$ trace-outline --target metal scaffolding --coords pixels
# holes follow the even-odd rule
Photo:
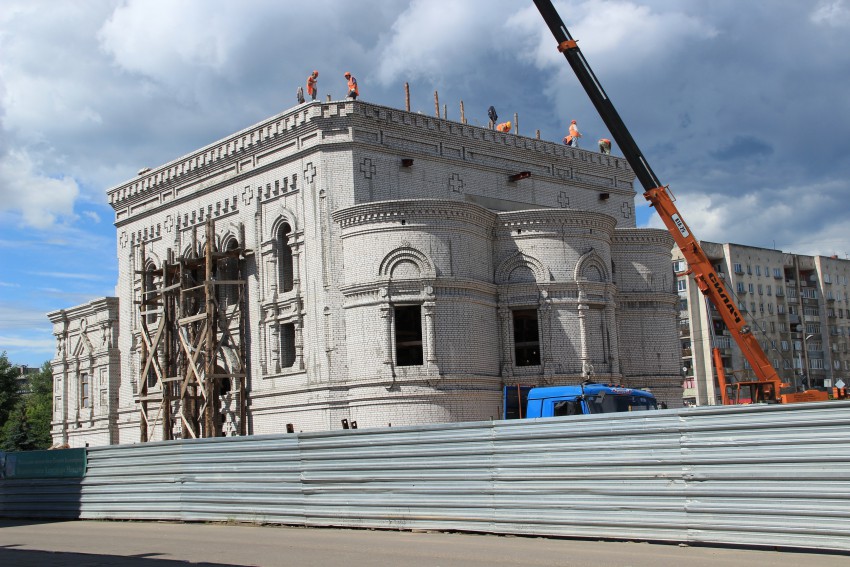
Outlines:
[[[231,240],[226,250],[218,250],[215,241],[214,221],[210,218],[205,225],[205,242],[201,251],[194,231],[190,253],[177,257],[172,249],[168,249],[166,260],[160,268],[149,267],[142,247],[139,309],[140,361],[137,394],[140,412],[140,439],[144,443],[156,437],[156,428],[161,427],[161,439],[223,437],[225,423],[231,426],[230,434],[247,434],[246,370],[247,366],[245,334],[244,226],[240,227],[239,241]]]

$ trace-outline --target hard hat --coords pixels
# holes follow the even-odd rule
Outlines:
[[[351,75],[351,73],[349,72],[345,72],[344,75],[346,77],[350,77]]]
[[[572,120],[571,123],[571,124],[575,124],[576,122],[576,120]]]
[[[319,75],[319,72],[316,70],[314,70],[313,73],[316,77],[317,76]]]
[[[512,125],[513,124],[509,121],[508,121],[505,123],[508,128],[510,128]]]

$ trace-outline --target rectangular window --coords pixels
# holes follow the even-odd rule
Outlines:
[[[748,290],[750,294],[753,294],[754,292],[754,284],[750,283],[749,285],[748,283]]]
[[[824,369],[823,359],[810,359],[809,361],[810,365],[810,369],[813,369],[820,370]]]
[[[769,296],[773,295],[772,294],[772,287],[771,285],[767,285],[766,288],[766,294]]]
[[[755,313],[756,311],[756,306],[755,302],[751,302],[750,305],[750,311],[751,313]]]
[[[781,332],[787,332],[787,324],[783,322],[779,324],[780,333]]]
[[[295,327],[294,323],[281,324],[279,329],[280,337],[280,363],[282,368],[291,368],[295,362]]]
[[[760,313],[764,313],[765,310],[764,305],[763,303],[759,303],[759,309]]]
[[[540,364],[540,352],[538,322],[538,311],[535,309],[513,310],[514,341],[515,345],[515,364],[518,366],[534,366]]]
[[[395,335],[396,347],[396,366],[414,366],[423,364],[423,354],[421,308],[420,304],[410,306],[398,306],[394,308]]]
[[[784,296],[784,291],[783,287],[778,285],[776,291],[776,295],[777,297],[781,297]]]
[[[789,349],[789,342],[786,340],[782,340],[781,343],[781,350],[784,351],[788,351]]]
[[[745,293],[745,284],[742,282],[738,282],[737,285],[737,292],[740,293]]]
[[[782,278],[783,275],[780,269],[778,268],[774,268],[773,271],[774,278],[778,278],[776,279]]]
[[[807,334],[821,334],[821,328],[820,324],[814,323],[806,323],[805,329]]]
[[[772,303],[768,303],[768,312],[769,314],[773,314],[774,310],[773,308],[773,304]]]
[[[791,361],[786,359],[783,359],[783,368],[786,369],[790,369],[791,367]]]
[[[755,266],[756,274],[757,276],[761,276],[761,267],[758,265]]]
[[[687,287],[687,284],[686,279],[678,279],[677,282],[677,290],[680,291],[686,291]]]
[[[831,283],[831,277],[829,273],[824,273],[823,276],[823,282],[826,283]]]
[[[752,275],[752,270],[751,265],[748,264],[746,267],[747,271],[747,274]]]
[[[767,266],[765,266],[765,270],[764,273],[765,277],[770,277],[770,268]]]
[[[738,274],[742,274],[743,272],[742,265],[739,263],[734,263],[733,266],[734,272]]]
[[[763,288],[762,284],[758,284],[757,289],[759,295],[763,295]]]
[[[89,376],[86,372],[80,375],[80,408],[90,408],[90,389]]]
[[[683,272],[685,271],[687,267],[685,261],[683,260],[677,260],[673,262],[673,268],[674,272],[678,273]]]

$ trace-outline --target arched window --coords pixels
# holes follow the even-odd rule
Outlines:
[[[157,315],[155,312],[156,296],[155,292],[159,284],[160,276],[156,272],[156,267],[152,261],[146,263],[143,275],[145,293],[141,300],[141,310],[146,313],[146,323],[150,326],[157,322]]]
[[[293,260],[291,244],[291,235],[292,231],[291,227],[288,223],[284,223],[280,228],[278,232],[278,269],[279,289],[283,292],[287,292],[292,290],[294,277],[293,270]]]
[[[217,267],[218,271],[217,278],[220,282],[235,281],[239,279],[239,258],[234,255],[230,255],[220,260]],[[238,286],[235,284],[218,284],[216,292],[219,308],[223,310],[235,304],[238,298]],[[225,246],[225,252],[232,252],[238,248],[238,242],[234,239],[230,239]]]

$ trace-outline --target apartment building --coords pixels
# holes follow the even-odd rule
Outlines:
[[[782,380],[798,390],[811,388],[826,389],[850,383],[850,260],[833,257],[799,255],[782,251],[729,243],[701,242],[703,249],[747,318],[762,347]],[[755,375],[722,320],[716,308],[707,301],[697,287],[680,250],[676,246],[673,250],[673,265],[679,297],[679,335],[682,351],[682,369],[685,380],[683,395],[685,404],[711,405],[720,404],[720,394],[712,361],[712,347],[720,350],[727,379],[731,382],[755,379]]]

